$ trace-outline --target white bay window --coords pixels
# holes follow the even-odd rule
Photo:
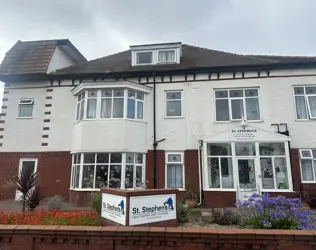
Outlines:
[[[247,89],[242,89],[220,90],[215,90],[216,110],[216,121],[236,121],[244,119],[250,121],[257,121],[261,120],[260,108],[259,103],[259,90],[256,88],[251,88]]]
[[[73,161],[71,183],[71,189],[88,190],[96,190],[102,187],[119,188],[134,188],[144,182],[145,173],[144,164],[144,154],[132,153],[82,153],[73,155]]]
[[[144,110],[144,93],[142,92],[127,89],[119,88],[117,89],[89,90],[81,93],[78,96],[77,109],[77,113],[76,120],[90,119],[117,118],[125,118],[139,120],[143,120],[144,116],[143,114]]]

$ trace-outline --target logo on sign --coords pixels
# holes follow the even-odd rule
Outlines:
[[[124,200],[121,200],[118,205],[114,205],[109,203],[103,202],[103,209],[107,210],[108,211],[113,212],[115,213],[124,215],[125,213],[125,207]]]
[[[132,213],[135,214],[143,214],[159,212],[171,210],[174,210],[174,203],[172,198],[170,196],[164,203],[160,205],[150,206],[143,206],[141,209],[139,208],[134,207],[132,210]]]

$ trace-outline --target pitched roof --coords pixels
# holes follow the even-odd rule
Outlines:
[[[214,50],[183,44],[182,47],[182,55],[180,60],[180,64],[165,64],[141,66],[131,66],[131,50],[128,50],[101,58],[89,61],[85,63],[57,70],[54,74],[66,74],[87,73],[111,73],[126,72],[149,71],[179,70],[184,69],[218,67],[252,65],[261,65],[272,62],[264,58],[259,58],[230,53]]]
[[[62,39],[60,40],[53,40],[31,41],[17,41],[15,45],[7,52],[0,66],[0,75],[13,75],[46,73],[51,60],[55,50],[57,46],[61,46],[65,45],[73,50],[82,61],[87,61],[83,56],[74,46],[68,39]]]
[[[288,56],[270,55],[250,55],[253,57],[270,60],[281,63],[287,63],[304,62],[316,62],[316,57],[312,56]]]

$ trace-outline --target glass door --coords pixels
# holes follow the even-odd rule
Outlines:
[[[256,180],[255,167],[255,159],[237,159],[238,163],[239,183],[239,188],[245,190],[249,190],[253,191],[257,190]]]

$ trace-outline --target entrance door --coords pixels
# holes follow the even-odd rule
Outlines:
[[[238,164],[239,182],[239,199],[241,200],[245,199],[249,197],[254,193],[257,193],[256,175],[255,172],[255,159],[237,159]]]
[[[24,159],[20,159],[19,170],[18,174],[20,174],[21,171],[26,171],[30,173],[30,174],[34,174],[37,170],[37,159],[26,158]],[[22,194],[20,191],[16,190],[16,195],[15,200],[19,200],[21,198]]]

